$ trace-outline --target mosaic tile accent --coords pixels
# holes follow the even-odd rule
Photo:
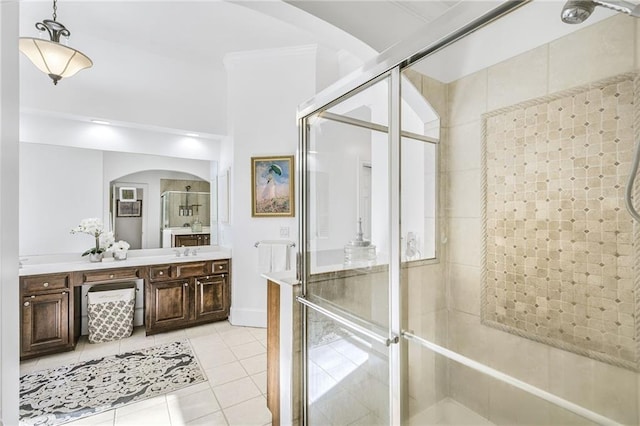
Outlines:
[[[485,231],[483,284],[481,312],[483,323],[535,340],[620,366],[636,370],[638,365],[636,314],[636,274],[633,264],[637,254],[633,222],[624,206],[624,193],[634,151],[635,75],[628,74],[483,114],[483,174]]]

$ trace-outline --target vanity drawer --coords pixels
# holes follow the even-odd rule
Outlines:
[[[206,275],[211,273],[210,268],[210,262],[197,262],[193,263],[175,264],[176,272],[176,278],[184,278],[188,277]]]
[[[128,279],[136,279],[140,278],[140,272],[138,268],[119,268],[110,270],[98,271],[85,272],[83,275],[83,281],[88,283],[92,282],[117,281]]]
[[[36,293],[40,293],[45,291],[63,289],[69,289],[69,274],[56,274],[54,275],[47,275],[24,277],[22,279],[22,289],[25,294]]]
[[[155,281],[167,279],[171,278],[171,265],[163,265],[161,266],[151,266],[149,269],[149,277],[151,281]]]
[[[213,262],[212,273],[228,273],[229,271],[229,264],[228,260],[219,260]]]

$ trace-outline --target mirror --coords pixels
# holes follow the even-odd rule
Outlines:
[[[118,187],[135,188],[141,207],[139,219],[141,236],[138,248],[162,248],[161,229],[161,180],[204,182],[210,187],[210,244],[217,244],[215,180],[217,173],[217,162],[151,155],[22,142],[20,146],[20,200],[19,205],[20,217],[19,250],[20,256],[81,253],[92,245],[91,236],[84,234],[70,234],[70,230],[78,225],[83,218],[100,217],[108,229],[113,229],[113,220],[117,215],[117,199],[113,194],[119,195]],[[138,214],[137,206],[127,206],[120,212],[132,218]]]
[[[210,182],[195,175],[166,170],[149,170],[131,174],[110,182],[111,199],[110,204],[110,222],[116,241],[123,240],[128,242],[131,249],[210,245],[211,231],[211,211]],[[123,189],[136,194],[136,199],[123,199]]]

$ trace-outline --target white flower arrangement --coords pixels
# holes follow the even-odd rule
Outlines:
[[[129,248],[130,248],[130,244],[127,242],[123,240],[119,240],[119,241],[114,243],[109,249],[109,251],[111,251],[115,253],[126,253]]]
[[[72,234],[83,233],[90,235],[95,238],[95,246],[85,251],[82,255],[83,256],[90,254],[98,254],[106,252],[114,243],[115,239],[113,233],[110,231],[105,231],[104,226],[101,220],[97,218],[87,218],[82,220],[78,226],[70,231]]]

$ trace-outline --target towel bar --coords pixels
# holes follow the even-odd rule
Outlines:
[[[259,245],[264,244],[285,244],[289,247],[294,247],[296,246],[295,242],[286,240],[260,240],[262,241],[257,241],[254,245],[255,248],[259,247]]]

